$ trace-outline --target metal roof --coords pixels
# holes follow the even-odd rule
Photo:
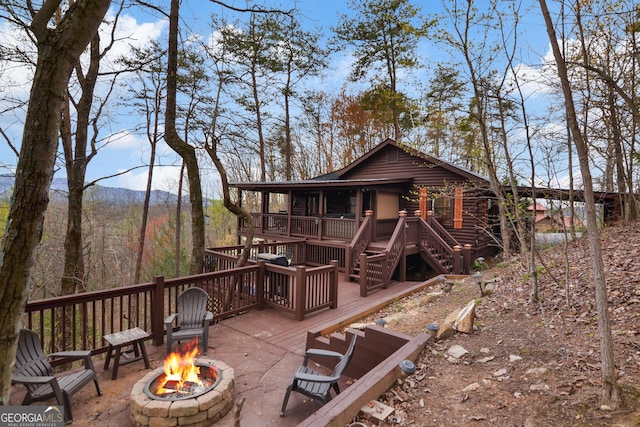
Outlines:
[[[239,188],[245,190],[282,190],[309,189],[351,187],[360,187],[365,186],[378,187],[399,184],[407,184],[413,182],[413,177],[407,175],[406,177],[384,178],[361,179],[345,180],[341,179],[337,180],[313,179],[307,180],[281,181],[273,182],[235,182],[229,183],[230,187]]]

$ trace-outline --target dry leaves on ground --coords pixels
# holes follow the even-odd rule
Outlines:
[[[615,411],[601,405],[600,344],[588,240],[584,237],[570,244],[565,252],[562,245],[542,251],[538,260],[539,302],[531,302],[531,281],[523,260],[515,259],[508,264],[495,266],[482,272],[485,280],[498,278],[490,295],[481,297],[478,287],[471,279],[455,282],[446,289],[434,289],[397,301],[364,321],[374,321],[380,317],[391,316],[387,327],[412,335],[424,332],[427,324],[441,321],[473,299],[477,302],[474,334],[460,334],[428,345],[416,362],[417,371],[381,396],[379,401],[395,409],[382,425],[423,426],[455,425],[486,426],[504,425],[533,426],[639,426],[638,398],[640,394],[640,242],[640,222],[631,225],[605,228],[601,235],[607,282],[611,324],[618,377],[625,394],[625,408]],[[427,293],[444,291],[429,303]]]

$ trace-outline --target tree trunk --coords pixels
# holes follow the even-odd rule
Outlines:
[[[181,261],[181,245],[182,223],[182,199],[183,183],[184,171],[185,167],[183,161],[180,168],[180,173],[178,183],[178,187],[176,209],[176,219],[175,242],[175,277],[180,277]]]
[[[165,124],[165,139],[167,143],[182,159],[186,167],[189,186],[189,193],[191,208],[192,232],[192,250],[189,264],[191,274],[197,274],[202,273],[204,265],[204,214],[201,183],[195,148],[182,141],[176,130],[176,112],[178,53],[178,34],[179,0],[171,0],[169,43],[168,50],[167,98]]]
[[[12,196],[7,228],[0,255],[0,310],[4,315],[0,317],[0,386],[1,392],[0,405],[8,405],[10,401],[11,378],[16,351],[18,332],[22,326],[21,319],[30,289],[30,272],[34,262],[36,249],[41,239],[45,213],[49,200],[48,195],[53,175],[58,142],[62,105],[73,66],[96,32],[110,4],[110,0],[78,0],[73,3],[55,29],[47,28],[55,12],[48,2],[35,14],[30,27],[37,41],[38,55],[24,127],[21,150],[17,166],[14,191]]]
[[[137,253],[135,269],[134,283],[140,283],[140,278],[144,252],[146,237],[146,233],[149,214],[150,203],[150,199],[152,188],[153,171],[155,163],[156,144],[157,130],[154,132],[154,136],[151,143],[151,148],[147,179],[147,183],[144,197],[142,218],[139,233]],[[157,120],[155,127],[157,129]]]
[[[561,81],[568,121],[576,148],[581,172],[583,179],[585,206],[587,221],[587,226],[593,269],[593,274],[600,341],[601,359],[601,371],[603,382],[603,403],[615,409],[621,405],[621,391],[616,380],[612,337],[608,309],[606,281],[599,234],[597,224],[596,209],[591,172],[589,166],[588,148],[578,123],[574,102],[567,69],[564,58],[561,54],[552,20],[545,0],[539,0],[547,31]]]
[[[205,146],[207,152],[214,163],[220,175],[223,195],[223,204],[228,210],[239,218],[243,218],[247,226],[247,234],[243,250],[239,258],[236,266],[241,267],[245,265],[250,255],[254,232],[252,215],[247,211],[241,207],[233,203],[230,196],[230,191],[226,171],[221,161],[217,155],[217,140],[214,136],[210,145]],[[230,310],[236,279],[234,275],[232,283],[225,291],[222,311]]]
[[[90,45],[90,58],[88,71],[84,74],[79,60],[75,65],[76,73],[81,89],[80,99],[74,103],[76,111],[76,128],[74,140],[71,126],[70,95],[66,94],[63,110],[63,116],[61,126],[61,140],[64,154],[68,191],[67,224],[64,246],[64,268],[59,295],[68,295],[86,291],[82,225],[83,209],[83,199],[87,166],[96,154],[95,144],[91,144],[91,151],[87,155],[87,147],[89,143],[89,127],[95,87],[97,81],[101,56],[100,51],[100,39],[97,32]],[[68,325],[74,317],[73,312],[73,307],[66,307],[63,314],[58,316],[56,328],[58,336],[64,330],[66,335],[62,341],[66,348],[56,348],[56,352],[69,349],[72,342],[72,329]],[[86,313],[82,312],[80,321],[86,321]],[[86,344],[86,337],[76,337]],[[63,327],[62,323],[66,323],[68,327]]]

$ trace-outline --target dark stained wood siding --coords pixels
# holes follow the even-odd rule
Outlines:
[[[411,217],[419,207],[418,188],[427,186],[430,195],[435,192],[442,192],[446,187],[452,198],[451,205],[453,209],[453,195],[455,187],[461,187],[465,188],[463,203],[463,229],[454,229],[452,221],[442,225],[462,244],[471,244],[474,250],[482,251],[492,244],[493,240],[486,234],[486,197],[477,195],[473,189],[478,185],[483,186],[487,183],[479,178],[474,184],[467,178],[437,164],[415,156],[393,145],[388,146],[342,176],[343,179],[361,179],[403,177],[413,176],[413,185],[404,189],[400,199],[400,209],[405,209]]]

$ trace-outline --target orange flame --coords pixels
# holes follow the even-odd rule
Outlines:
[[[164,366],[165,376],[164,380],[160,382],[156,391],[156,395],[162,395],[166,393],[173,393],[182,389],[185,383],[197,384],[202,387],[204,385],[199,377],[200,372],[200,368],[195,365],[195,358],[198,353],[197,339],[189,344],[183,352],[179,351],[170,353],[166,358],[164,362]],[[164,387],[168,382],[172,382],[176,384],[169,389]]]

